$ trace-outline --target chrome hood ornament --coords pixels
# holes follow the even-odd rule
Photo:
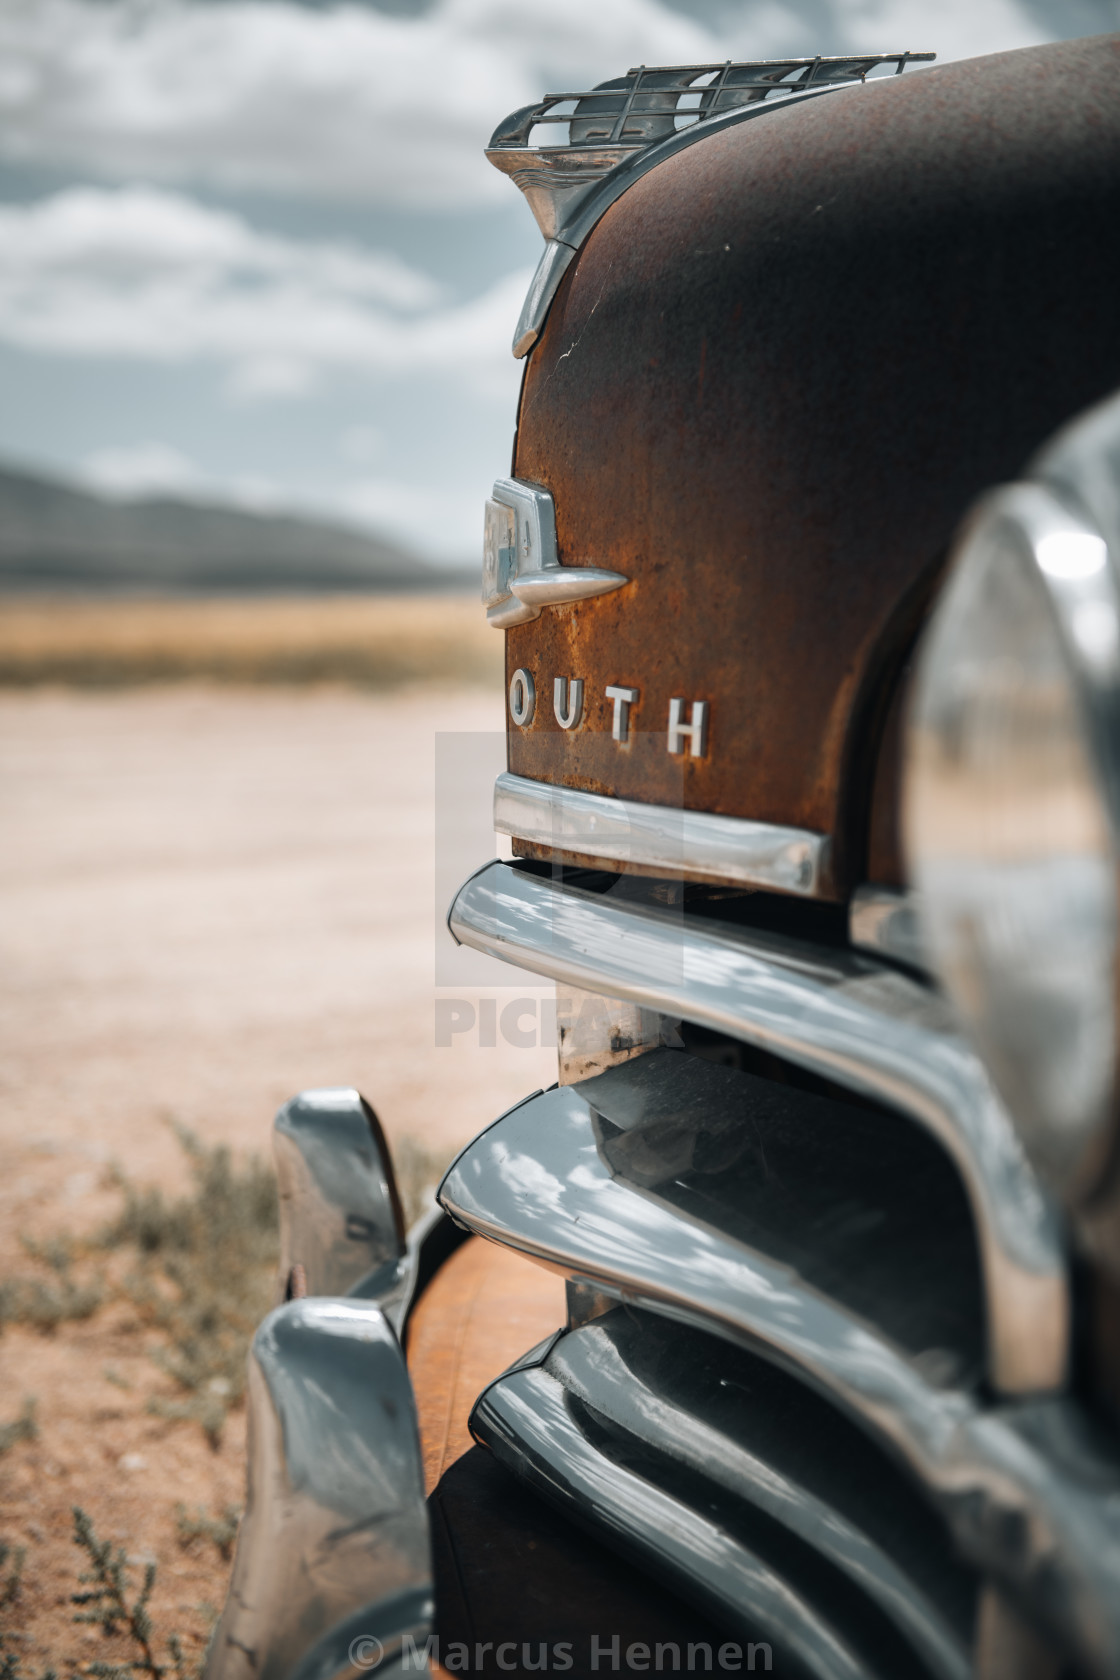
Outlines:
[[[655,143],[719,116],[771,99],[865,81],[871,70],[893,63],[900,74],[908,62],[933,60],[932,51],[841,57],[818,57],[662,67],[638,66],[585,92],[546,94],[538,103],[518,109],[497,126],[485,154],[491,163],[512,178],[525,195],[546,240],[559,237],[563,223],[592,186],[614,168]],[[568,140],[533,147],[533,130],[544,125],[568,125]]]

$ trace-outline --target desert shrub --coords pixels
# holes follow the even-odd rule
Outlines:
[[[78,1576],[83,1590],[71,1595],[71,1602],[79,1607],[73,1617],[74,1622],[94,1624],[110,1637],[122,1632],[137,1655],[123,1663],[89,1663],[84,1671],[102,1680],[132,1680],[135,1675],[146,1675],[155,1680],[171,1675],[176,1680],[195,1680],[202,1667],[201,1660],[194,1671],[188,1670],[180,1637],[174,1631],[167,1636],[167,1660],[160,1662],[156,1656],[157,1643],[148,1606],[157,1576],[157,1564],[146,1562],[138,1591],[133,1592],[128,1579],[131,1566],[123,1548],[114,1549],[109,1541],[99,1541],[93,1523],[84,1510],[74,1506],[74,1543],[85,1553],[90,1566]]]
[[[73,1277],[74,1247],[68,1239],[59,1236],[40,1244],[26,1237],[22,1239],[25,1251],[46,1270],[46,1276],[34,1275],[13,1278],[0,1283],[0,1328],[6,1323],[21,1323],[50,1332],[65,1322],[89,1318],[101,1304],[105,1293],[104,1279],[99,1276],[79,1282]]]
[[[219,1516],[211,1517],[204,1507],[197,1507],[193,1515],[188,1512],[185,1505],[181,1503],[177,1506],[176,1516],[177,1536],[182,1547],[191,1548],[199,1541],[209,1541],[226,1561],[230,1559],[237,1536],[241,1515],[241,1509],[229,1504]]]
[[[0,1454],[5,1453],[20,1441],[36,1439],[38,1432],[36,1417],[36,1400],[32,1397],[25,1400],[21,1411],[11,1423],[0,1426]],[[0,1568],[5,1560],[0,1557]]]
[[[39,1271],[0,1283],[0,1323],[20,1323],[50,1333],[66,1322],[88,1318],[104,1303],[127,1301],[141,1326],[160,1333],[150,1357],[173,1380],[178,1394],[152,1396],[147,1405],[156,1415],[197,1422],[216,1447],[230,1409],[243,1399],[246,1381],[246,1352],[256,1327],[274,1303],[278,1244],[277,1196],[272,1167],[254,1155],[238,1163],[226,1145],[207,1146],[184,1126],[173,1126],[186,1159],[190,1181],[186,1191],[170,1195],[157,1186],[136,1184],[119,1168],[111,1176],[122,1200],[118,1215],[83,1244],[60,1236],[48,1242],[23,1244]],[[431,1205],[431,1195],[447,1163],[448,1151],[433,1151],[407,1137],[394,1149],[394,1165],[409,1224]],[[0,1452],[33,1429],[33,1412],[0,1430]],[[119,1373],[106,1371],[111,1380],[127,1388]]]

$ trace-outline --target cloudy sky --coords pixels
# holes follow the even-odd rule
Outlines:
[[[508,343],[541,240],[518,191],[486,164],[481,151],[498,118],[554,86],[586,86],[636,64],[868,50],[935,49],[943,60],[1120,28],[1120,0],[368,0],[366,4],[297,4],[290,0],[0,0],[0,459],[75,476],[120,496],[164,489],[256,505],[309,507],[383,530],[436,560],[461,561],[478,548],[481,503],[494,476],[507,471],[519,372]]]

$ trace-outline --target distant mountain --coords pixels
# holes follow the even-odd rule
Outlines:
[[[461,588],[469,581],[466,571],[437,568],[391,543],[354,528],[294,515],[255,513],[236,508],[162,497],[124,502],[107,499],[52,478],[0,467],[0,593],[202,593],[365,592]]]

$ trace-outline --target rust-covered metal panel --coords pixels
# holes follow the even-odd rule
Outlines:
[[[538,694],[532,725],[510,728],[509,768],[526,777],[831,834],[839,896],[861,866],[875,755],[891,689],[960,518],[977,493],[1012,476],[1057,426],[1120,382],[1120,36],[978,59],[826,96],[703,137],[640,179],[603,217],[563,282],[526,371],[514,471],[553,493],[561,562],[611,567],[632,581],[608,596],[553,609],[507,633],[507,669],[529,668]],[[672,696],[710,704],[707,756],[669,755],[664,735]],[[554,677],[585,680],[583,720],[568,732],[553,720]],[[608,684],[638,688],[628,743],[613,741]]]

